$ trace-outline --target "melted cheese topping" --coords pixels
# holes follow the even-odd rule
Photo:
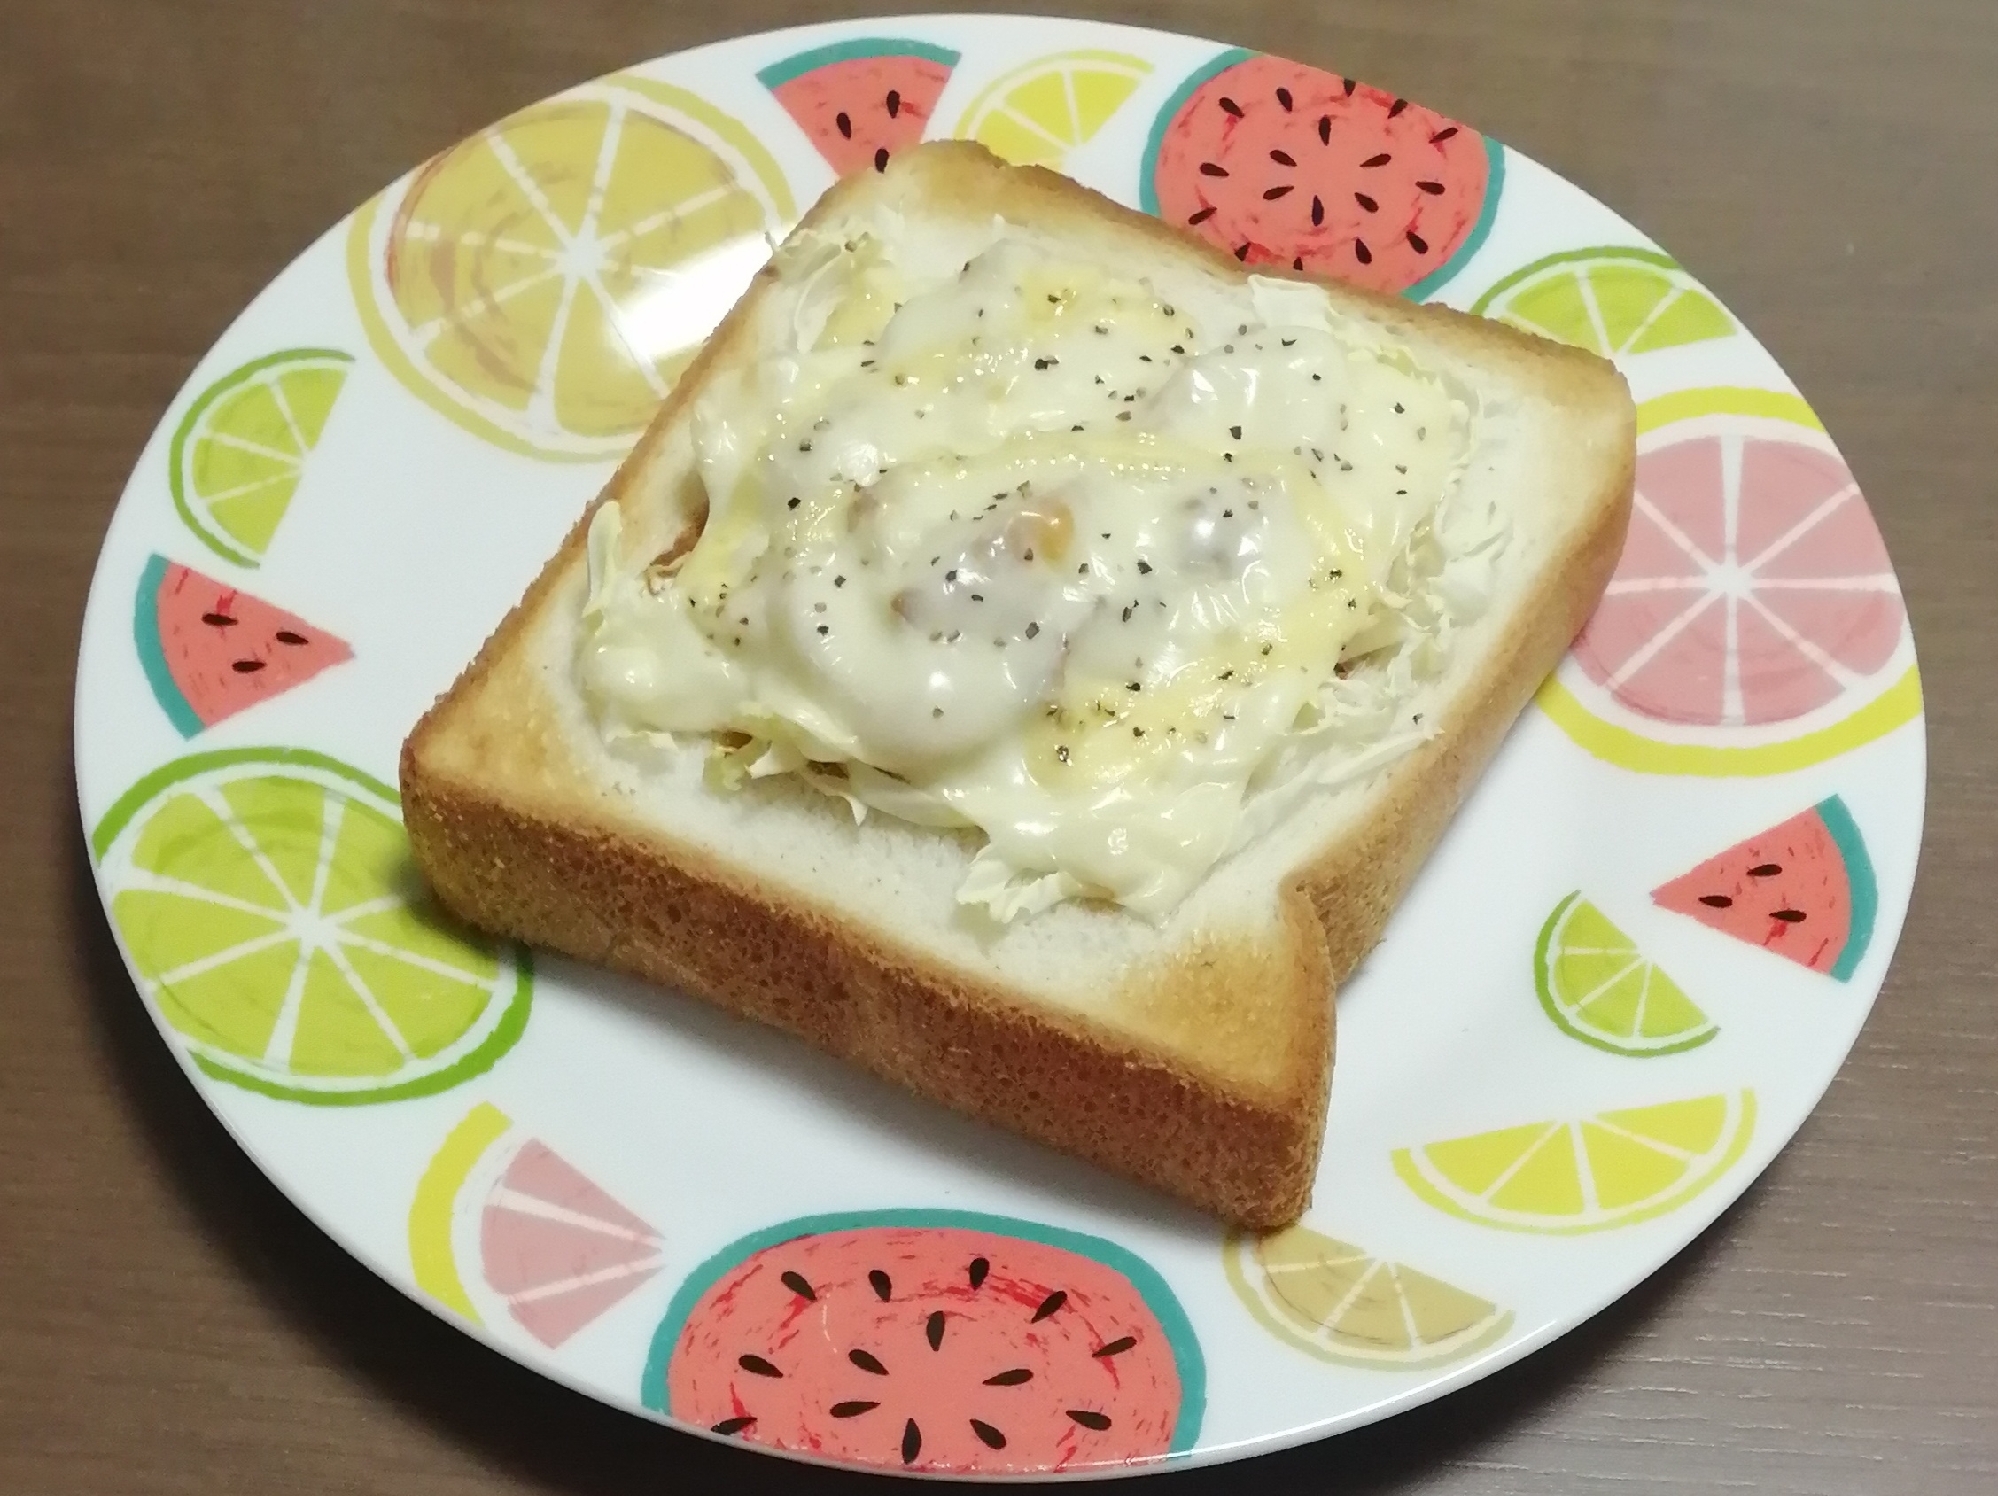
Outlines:
[[[617,506],[605,503],[594,522],[579,684],[606,735],[715,735],[713,784],[786,771],[852,803],[925,824],[977,828],[989,840],[960,896],[1005,917],[1073,895],[1110,899],[1155,918],[1168,912],[1238,840],[1250,791],[1298,775],[1297,748],[1338,714],[1351,659],[1404,638],[1410,569],[1468,460],[1473,415],[1445,384],[1337,319],[1321,292],[1282,281],[1200,289],[1179,305],[1143,280],[1054,256],[1028,237],[996,228],[992,242],[947,276],[914,274],[867,236],[829,247],[796,300],[793,344],[712,382],[693,413],[694,440],[710,513],[693,549],[666,566],[619,561]]]

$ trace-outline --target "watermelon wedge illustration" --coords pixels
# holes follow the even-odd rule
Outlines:
[[[1141,167],[1141,204],[1168,222],[1193,229],[1249,265],[1276,265],[1420,299],[1440,287],[1484,240],[1495,214],[1503,181],[1504,149],[1468,127],[1374,87],[1284,59],[1235,49],[1218,55],[1186,81],[1157,116]]]
[[[1870,945],[1878,905],[1874,869],[1860,833],[1842,799],[1836,795],[1711,857],[1653,892],[1653,902],[1741,941],[1770,950],[1809,969],[1848,981]]]
[[[287,691],[353,656],[345,641],[250,593],[154,554],[142,571],[135,607],[135,642],[144,670],[158,702],[181,735],[190,738],[206,728]]]
[[[646,1405],[715,1434],[856,1464],[949,1473],[1037,1473],[1142,1463],[1191,1446],[1205,1405],[1203,1360],[1184,1311],[1159,1275],[1127,1250],[1095,1237],[1019,1220],[964,1212],[913,1210],[804,1218],[736,1241],[697,1270],[678,1291],[656,1336],[641,1392]]]
[[[760,70],[757,76],[811,140],[832,169],[841,176],[865,169],[884,170],[892,152],[917,143],[960,56],[956,51],[912,39],[856,38],[805,51]]]
[[[526,1135],[495,1107],[481,1102],[453,1130],[430,1161],[413,1198],[407,1223],[415,1281],[430,1297],[474,1323],[499,1328],[508,1320],[549,1349],[557,1349],[660,1271],[661,1242],[653,1229],[539,1139]]]

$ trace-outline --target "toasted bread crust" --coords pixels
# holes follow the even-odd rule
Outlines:
[[[577,584],[590,510],[460,678],[409,734],[400,763],[405,819],[417,863],[446,906],[477,926],[686,991],[728,1010],[772,1025],[912,1091],[1156,1187],[1232,1222],[1260,1230],[1293,1222],[1308,1204],[1324,1127],[1332,1057],[1331,989],[1379,938],[1394,905],[1510,724],[1586,618],[1622,546],[1633,459],[1628,458],[1523,610],[1474,698],[1454,704],[1436,738],[1396,768],[1394,783],[1351,833],[1285,880],[1268,930],[1213,936],[1126,976],[1117,1000],[1151,1021],[1118,1031],[1022,998],[1000,983],[934,959],[823,903],[786,894],[633,817],[574,762],[528,640],[535,621]],[[1114,216],[1120,233],[1141,233],[1162,257],[1239,275],[1235,262],[1166,225],[1122,209],[1050,171],[1007,169],[977,146],[940,142],[900,156],[885,180],[955,211],[1031,223]],[[1601,406],[1612,386],[1627,415],[1628,399],[1613,371],[1592,357],[1443,310],[1338,287],[1333,294],[1382,323],[1492,361],[1530,363],[1550,397]],[[768,267],[710,341],[601,497],[633,492],[711,367],[736,356],[756,293],[778,273]],[[884,190],[882,178],[857,178],[833,188],[805,221],[834,220],[855,193]],[[1255,1065],[1238,1059],[1261,1043]]]

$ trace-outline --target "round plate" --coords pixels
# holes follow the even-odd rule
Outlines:
[[[1382,1418],[1482,1377],[1578,1324],[1665,1263],[1749,1184],[1808,1115],[1856,1036],[1896,945],[1915,869],[1925,785],[1919,691],[1902,599],[1866,507],[1830,440],[1769,355],[1688,273],[1590,196],[1465,125],[1336,75],[1182,36],[1080,22],[925,16],[750,36],[649,62],[525,110],[420,167],[335,227],[270,284],[203,360],[135,468],[101,554],[83,636],[76,718],[78,792],[104,901],[142,997],[207,1103],[277,1185],[372,1270],[499,1351],[608,1402],[715,1438],[892,1470],[1104,1474],[1249,1456]],[[1315,1203],[1299,1228],[1257,1242],[1065,1159],[900,1095],[773,1034],[579,966],[479,943],[429,910],[409,871],[392,783],[401,739],[536,574],[686,359],[796,215],[834,178],[921,138],[965,133],[1212,236],[1250,263],[1296,263],[1495,316],[1614,355],[1641,405],[1639,495],[1628,548],[1599,615],[1514,731],[1340,1004],[1337,1075]]]

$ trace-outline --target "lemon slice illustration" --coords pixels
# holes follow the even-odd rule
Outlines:
[[[1079,50],[1044,56],[1002,75],[976,97],[959,122],[958,136],[975,140],[1013,164],[1035,164],[1059,168],[1069,151],[1092,140],[1151,72],[1151,65],[1140,58],[1110,51]]]
[[[1729,337],[1737,331],[1732,317],[1676,262],[1661,253],[1632,247],[1608,247],[1568,251],[1544,257],[1507,276],[1480,297],[1471,309],[1505,323],[1606,356],[1631,355]]]
[[[1224,1268],[1234,1292],[1260,1324],[1284,1341],[1321,1359],[1347,1365],[1392,1370],[1428,1369],[1462,1360],[1502,1339],[1512,1326],[1513,1314],[1493,1303],[1405,1265],[1378,1259],[1362,1249],[1299,1225],[1262,1238],[1232,1234],[1224,1247]]]
[[[1560,901],[1542,928],[1535,952],[1535,980],[1542,1007],[1553,1022],[1573,1038],[1620,1055],[1646,1057],[1686,1051],[1706,1043],[1718,1035],[1719,1027],[1607,917],[1577,892]]]
[[[1754,1092],[1745,1090],[1604,1113],[1576,1120],[1536,1122],[1396,1151],[1391,1158],[1398,1175],[1428,1204],[1471,1222],[1503,1229],[1548,1234],[1575,1234],[1610,1229],[1649,1220],[1679,1207],[1710,1186],[1741,1157],[1752,1135],[1755,1113]]]
[[[192,755],[148,775],[117,802],[93,834],[114,921],[148,1000],[207,1074],[280,1099],[322,1104],[381,1102],[439,1092],[489,1068],[516,1042],[527,1021],[532,983],[525,956],[480,940],[435,909],[416,882],[392,790],[353,768],[305,749],[251,749]]]
[[[338,350],[302,348],[277,352],[245,364],[211,383],[187,410],[173,436],[169,451],[169,485],[177,512],[202,543],[236,565],[258,566],[296,492],[307,456],[314,450],[352,364],[352,356]]]
[[[690,92],[624,73],[526,109],[448,150],[358,211],[348,235],[348,276],[373,348],[407,389],[463,428],[512,451],[549,458],[593,461],[623,455],[702,340],[744,288],[796,214],[786,182],[768,152],[740,124]]]

